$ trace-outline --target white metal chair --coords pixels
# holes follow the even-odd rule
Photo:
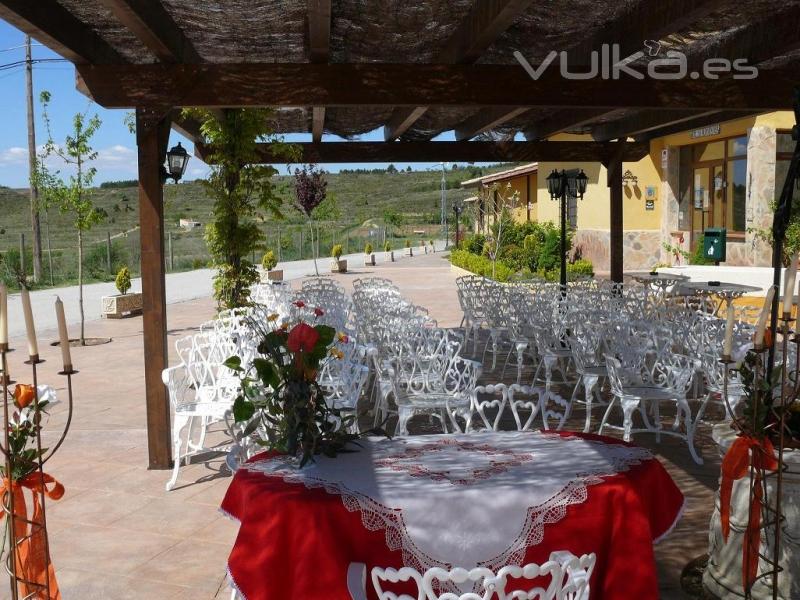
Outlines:
[[[594,553],[584,555],[579,558],[567,551],[552,552],[548,561],[542,564],[531,563],[521,566],[504,566],[496,572],[484,567],[466,569],[458,567],[447,569],[435,567],[422,573],[408,566],[400,569],[373,567],[371,571],[371,584],[379,600],[534,600],[590,600],[590,581],[597,559]],[[366,600],[366,565],[362,563],[350,563],[347,574],[347,584],[352,600]],[[386,588],[399,583],[412,583],[417,595],[398,594]],[[509,579],[530,581],[528,590],[509,590]],[[459,592],[457,586],[472,583],[478,592]]]

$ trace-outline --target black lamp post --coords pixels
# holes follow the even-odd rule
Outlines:
[[[567,171],[563,170],[559,171],[553,170],[546,179],[551,200],[560,200],[560,232],[561,236],[560,245],[560,284],[562,291],[562,295],[566,295],[567,285],[566,244],[566,223],[568,208],[568,201],[570,197],[583,199],[587,187],[588,179],[583,170],[574,169]]]
[[[189,155],[179,142],[176,146],[172,147],[167,153],[166,167],[162,166],[161,171],[162,181],[164,184],[169,177],[176,183],[181,179],[185,171],[189,159]]]
[[[459,227],[460,217],[464,209],[462,200],[457,200],[453,205],[453,210],[455,214],[455,248],[458,249],[459,239]]]

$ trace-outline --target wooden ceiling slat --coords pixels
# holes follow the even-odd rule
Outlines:
[[[436,63],[447,64],[473,64],[487,48],[506,30],[510,27],[518,16],[532,4],[533,0],[475,0],[469,12],[461,22],[437,58]],[[395,140],[404,134],[426,111],[427,107],[406,107],[396,109],[384,129],[384,140],[389,141]]]
[[[112,64],[125,62],[123,57],[89,26],[80,20],[54,0],[0,0],[0,17],[45,45],[58,54],[74,63]]]
[[[688,109],[673,111],[646,111],[634,114],[624,118],[599,125],[592,129],[592,137],[597,141],[607,141],[615,139],[637,136],[663,128],[686,123],[717,114],[721,111],[711,111],[699,112],[695,110]],[[744,112],[743,116],[749,113]]]
[[[542,140],[563,131],[575,129],[580,127],[610,112],[606,108],[596,109],[587,109],[560,110],[545,118],[537,121],[525,128],[524,133],[527,140]]]
[[[633,136],[636,141],[646,141],[671,134],[684,132],[689,130],[702,128],[710,125],[745,117],[752,113],[743,113],[740,111],[714,111],[693,119],[678,122],[656,129],[652,129],[637,135]]]
[[[331,20],[332,16],[331,9],[331,0],[307,0],[308,33],[309,39],[309,58],[312,63],[328,63],[330,52]],[[313,106],[312,111],[312,140],[316,143],[321,141],[324,129],[326,110],[325,106]]]
[[[455,137],[457,141],[465,141],[487,131],[491,130],[516,117],[528,111],[528,107],[498,107],[483,109],[456,127],[455,132]]]
[[[534,82],[520,66],[482,65],[379,64],[249,64],[164,65],[76,65],[87,89],[98,103],[108,108],[154,105],[225,107],[250,106],[461,106],[472,107],[517,105],[524,98],[527,106],[605,108],[733,109],[764,111],[790,108],[792,95],[798,80],[797,70],[791,66],[761,71],[756,79],[738,79],[731,76],[700,80],[606,79],[566,80],[551,72]]]
[[[347,142],[303,143],[295,144],[301,150],[297,162],[322,163],[367,162],[437,162],[448,161],[471,162],[498,161],[524,162],[533,161],[571,161],[602,162],[612,155],[617,145],[613,143],[583,142],[485,142],[478,141],[452,142],[410,141],[401,143],[371,142]],[[639,161],[649,150],[649,142],[625,144],[624,156],[627,161]],[[264,163],[286,164],[286,157],[273,155],[271,146],[263,143],[260,147],[261,159]],[[202,160],[208,159],[208,149],[200,143],[195,146],[195,154]]]
[[[112,12],[119,22],[132,32],[137,38],[163,62],[195,64],[201,62],[201,58],[192,44],[164,7],[160,0],[100,0],[104,5]]]

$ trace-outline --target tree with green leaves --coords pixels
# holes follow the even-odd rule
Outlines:
[[[96,114],[90,117],[87,111],[73,115],[71,132],[65,136],[63,144],[55,143],[49,113],[51,95],[47,90],[40,93],[42,113],[47,133],[47,141],[42,152],[38,158],[33,178],[38,188],[45,207],[55,205],[64,213],[69,213],[73,219],[73,225],[77,232],[79,305],[80,317],[80,343],[85,346],[85,318],[83,296],[83,263],[84,235],[95,225],[103,221],[107,216],[106,212],[94,205],[93,184],[97,169],[90,164],[97,158],[97,152],[91,147],[91,141],[102,122]],[[64,181],[59,170],[51,171],[46,167],[46,161],[53,157],[60,159],[72,172]]]
[[[400,228],[404,222],[404,218],[402,214],[396,211],[391,209],[386,209],[383,214],[383,220],[385,225],[391,228],[392,235],[395,235],[396,230]]]
[[[281,200],[272,177],[278,173],[274,167],[260,164],[259,142],[270,143],[271,151],[292,161],[297,153],[296,147],[285,143],[273,131],[271,125],[273,113],[270,109],[226,109],[221,112],[202,109],[188,109],[184,112],[201,123],[200,130],[204,143],[209,149],[209,162],[212,171],[203,183],[208,193],[213,198],[212,221],[206,226],[205,237],[217,273],[214,278],[214,295],[219,308],[228,309],[244,306],[249,303],[250,286],[259,280],[258,269],[249,259],[255,251],[263,249],[264,236],[258,222],[267,215],[281,219]]]

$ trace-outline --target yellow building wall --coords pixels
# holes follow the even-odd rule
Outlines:
[[[558,223],[559,215],[559,202],[551,200],[547,188],[546,178],[552,170],[583,169],[588,178],[587,191],[583,200],[578,200],[577,211],[577,229],[608,230],[610,226],[610,190],[607,184],[607,169],[600,163],[565,162],[551,163],[539,163],[539,180],[537,188],[538,220]],[[630,170],[638,179],[636,184],[623,185],[623,194],[624,228],[628,230],[660,230],[662,204],[660,196],[661,175],[651,154],[636,163],[623,163],[623,171]],[[654,210],[646,210],[646,191],[648,186],[655,189]],[[657,155],[660,162],[660,148]]]

